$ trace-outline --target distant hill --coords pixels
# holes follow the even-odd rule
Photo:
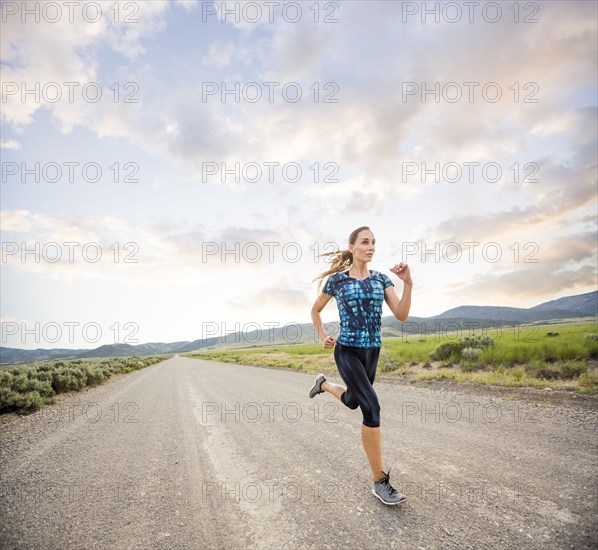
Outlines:
[[[589,292],[589,293],[565,297],[540,304],[529,309],[535,311],[565,310],[579,313],[595,315],[598,314],[598,292]]]
[[[590,293],[565,297],[540,304],[531,308],[520,308],[489,306],[461,306],[446,311],[439,315],[428,318],[431,319],[464,318],[517,322],[515,323],[541,321],[545,320],[575,318],[582,316],[592,316],[598,314],[598,290]]]
[[[57,349],[46,349],[26,350],[4,347],[0,347],[0,364],[20,362],[32,362],[41,360],[54,359],[77,358],[80,354],[89,350]]]
[[[404,322],[400,322],[393,316],[383,317],[381,331],[383,337],[399,336],[403,334],[431,333],[435,331],[505,326],[523,323],[533,323],[598,316],[598,291],[588,293],[564,297],[527,308],[464,305],[451,309],[432,317],[410,317]],[[45,360],[79,358],[106,358],[119,356],[150,355],[187,352],[207,348],[259,347],[267,345],[312,342],[318,342],[312,323],[303,324],[244,333],[232,333],[222,337],[217,336],[205,339],[167,343],[148,343],[136,345],[124,344],[104,345],[94,349],[47,349],[25,350],[14,348],[0,347],[0,364],[25,363]],[[325,323],[327,333],[338,334],[338,322]]]
[[[163,343],[149,343],[136,345],[126,344],[118,344],[104,345],[92,350],[80,350],[84,353],[79,354],[80,358],[89,357],[111,357],[120,356],[143,355],[147,355],[171,353],[180,351],[190,342],[184,341],[185,342]]]

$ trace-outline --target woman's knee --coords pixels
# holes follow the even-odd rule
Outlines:
[[[378,414],[379,415],[374,415],[364,416],[362,423],[367,427],[373,428],[377,428],[380,427],[380,415]]]
[[[353,396],[349,396],[347,395],[347,391],[345,391],[341,396],[341,401],[344,405],[353,410],[358,408],[359,404]]]
[[[369,427],[375,428],[380,426],[380,406],[377,404],[371,407],[362,408],[363,420],[363,424]]]

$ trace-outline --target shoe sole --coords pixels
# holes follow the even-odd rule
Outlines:
[[[324,393],[321,391],[317,393],[312,396],[312,392],[317,388],[319,377],[322,375],[318,375],[318,377],[310,390],[309,395],[310,398],[314,397],[320,393]],[[320,386],[321,388],[321,385]]]
[[[388,502],[383,499],[380,496],[373,488],[372,492],[380,501],[389,506],[401,504],[405,502],[407,498],[407,497],[402,498],[400,501],[396,502]]]

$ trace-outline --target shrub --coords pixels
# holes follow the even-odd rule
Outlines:
[[[580,362],[575,362],[573,363],[565,363],[561,368],[561,374],[562,378],[567,379],[571,379],[579,376],[587,370],[587,366]]]
[[[559,378],[560,374],[560,372],[548,369],[547,369],[542,368],[538,369],[536,373],[536,377],[542,379],[555,380]]]
[[[29,379],[24,391],[24,393],[31,392],[36,392],[42,397],[50,397],[55,394],[50,381],[49,380]]]
[[[398,365],[392,360],[392,356],[386,348],[382,347],[379,355],[378,362],[381,372],[388,372],[397,369]]]
[[[482,349],[478,348],[468,348],[470,347],[462,349],[462,354],[465,359],[470,360],[478,359],[482,353]]]
[[[25,392],[28,386],[29,382],[29,378],[25,372],[21,372],[13,378],[12,385],[12,389],[18,393]]]
[[[44,401],[40,394],[36,391],[32,391],[27,393],[18,395],[16,402],[16,406],[18,407],[17,414],[28,414],[35,411],[39,410],[44,403]]]
[[[449,359],[453,355],[458,356],[462,349],[462,344],[459,342],[448,342],[439,345],[433,352],[430,352],[430,357],[434,360],[445,360]]]
[[[95,385],[99,384],[105,380],[105,376],[102,368],[88,368],[86,371],[86,385]]]
[[[51,371],[44,370],[37,372],[37,378],[38,380],[49,381],[51,385],[52,378],[53,376]]]
[[[593,371],[588,369],[580,375],[578,380],[580,387],[592,388],[598,386],[598,375]]]
[[[12,388],[13,378],[14,380],[14,375],[10,372],[6,370],[2,369],[0,369],[0,387],[3,387]]]
[[[55,368],[53,365],[46,363],[45,363],[38,366],[38,372],[50,372]]]
[[[488,336],[474,336],[472,337],[467,337],[460,339],[461,344],[465,347],[480,348],[484,348],[496,345],[495,344],[495,341]]]
[[[460,370],[463,372],[470,372],[483,370],[485,369],[485,365],[480,363],[468,362],[464,363],[460,363]]]
[[[63,369],[57,369],[53,374],[52,387],[56,393],[56,394],[68,391],[75,391],[80,389],[86,385],[86,376],[82,373],[80,369],[74,368],[67,368]]]
[[[430,357],[434,360],[447,360],[453,356],[457,359],[462,356],[462,351],[466,348],[470,348],[477,349],[490,347],[496,345],[493,339],[487,336],[474,336],[462,338],[455,342],[449,342],[441,344],[434,351],[430,353]]]
[[[19,394],[14,391],[8,387],[4,386],[0,386],[0,414],[16,411],[18,409],[17,402]]]

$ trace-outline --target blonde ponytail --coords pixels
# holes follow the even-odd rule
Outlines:
[[[332,257],[330,268],[313,279],[312,282],[318,280],[318,287],[317,292],[319,295],[324,278],[333,274],[348,270],[351,266],[353,262],[353,253],[348,249],[344,250],[339,250],[318,255],[321,257]],[[349,239],[349,244],[355,244],[360,231],[371,229],[367,226],[362,226],[351,232]]]

